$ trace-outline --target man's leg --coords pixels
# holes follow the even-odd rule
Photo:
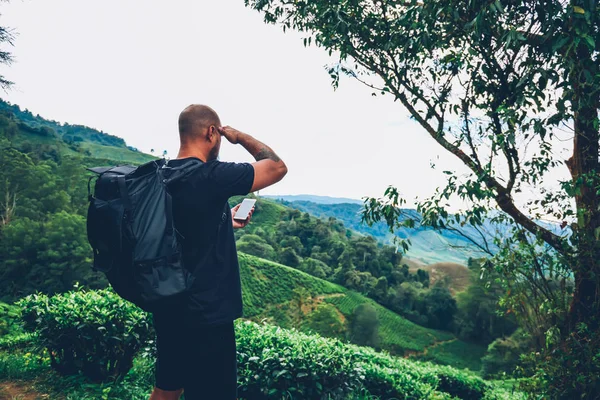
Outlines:
[[[149,400],[179,400],[184,388],[184,376],[186,372],[186,363],[187,353],[189,345],[187,343],[188,334],[185,324],[185,313],[181,310],[169,310],[169,312],[154,313],[153,317],[156,334],[156,339],[157,355],[155,367],[155,388]]]
[[[235,333],[233,321],[216,326],[207,326],[203,327],[197,326],[193,328],[194,333],[189,354],[190,362],[184,386],[185,390],[186,400],[235,400],[237,396],[237,366]]]
[[[181,395],[184,389],[180,389],[175,391],[166,391],[155,387],[151,395],[149,400],[179,400]]]

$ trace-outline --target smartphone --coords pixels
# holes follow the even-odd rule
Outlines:
[[[233,218],[236,220],[245,220],[248,218],[251,211],[253,207],[256,202],[256,199],[251,199],[246,198],[242,202],[239,208],[235,214]]]

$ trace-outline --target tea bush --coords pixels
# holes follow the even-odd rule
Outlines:
[[[138,350],[154,337],[150,316],[132,304],[122,299],[110,289],[92,291],[76,290],[51,297],[41,294],[36,294],[28,296],[17,303],[22,309],[22,317],[26,331],[37,332],[39,344],[48,350],[52,367],[61,374],[72,375],[80,372],[93,381],[104,381],[123,377],[131,369],[134,356]]]
[[[441,400],[460,399],[503,400],[524,398],[519,394],[483,380],[467,371],[392,356],[386,351],[378,352],[371,348],[359,346],[334,339],[240,319],[235,322],[238,366],[238,393],[241,400],[309,399],[320,400],[379,399],[414,400],[418,399]],[[9,377],[48,375],[51,387],[73,393],[68,399],[86,399],[107,398],[139,400],[147,398],[154,382],[154,343],[149,315],[123,300],[110,290],[88,291],[78,290],[57,296],[32,295],[19,301],[25,328],[36,333],[18,336],[0,341],[5,347],[21,343],[31,346],[32,341],[47,349],[42,357],[34,357],[29,349],[7,354],[0,348],[0,376]],[[106,381],[110,378],[125,378],[93,386],[80,375],[66,378],[48,374],[49,365],[64,374],[84,375],[97,381]]]
[[[449,367],[407,360],[391,356],[385,352],[377,352],[372,349],[314,335],[310,335],[293,330],[287,330],[271,325],[261,325],[248,321],[236,321],[238,358],[239,390],[240,397],[250,400],[261,399],[278,399],[291,395],[295,398],[310,399],[346,399],[349,393],[358,390],[365,390],[371,395],[384,399],[424,399],[428,398],[489,399],[504,399],[504,392],[496,392],[494,387],[475,375]]]
[[[12,334],[21,333],[21,329],[18,323],[20,316],[18,307],[1,302],[0,303],[0,336],[10,335]]]

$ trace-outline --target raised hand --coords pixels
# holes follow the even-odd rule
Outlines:
[[[230,143],[235,144],[239,143],[239,135],[241,132],[229,126],[227,126],[223,127],[217,128],[218,132],[227,139]]]

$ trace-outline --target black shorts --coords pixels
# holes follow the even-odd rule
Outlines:
[[[198,324],[192,314],[185,312],[172,312],[168,313],[154,313],[154,324],[157,336],[156,387],[163,390],[173,390],[184,389],[185,400],[235,400],[237,396],[237,367],[235,334],[233,322],[210,326]]]

